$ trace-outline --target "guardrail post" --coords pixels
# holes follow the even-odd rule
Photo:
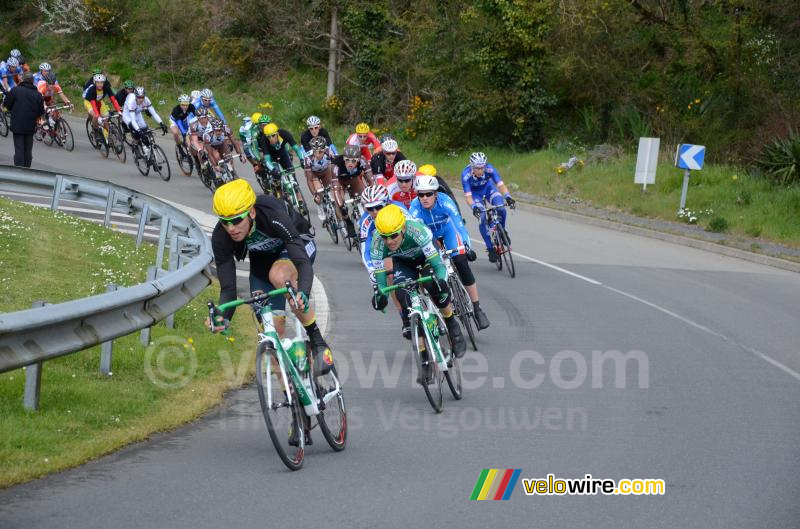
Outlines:
[[[166,245],[167,236],[170,228],[170,218],[162,215],[160,225],[159,240],[157,250],[156,262],[155,265],[157,269],[162,269],[163,263],[164,250]]]
[[[178,269],[179,258],[178,249],[178,235],[174,233],[170,239],[170,247],[168,263],[168,271],[172,272]],[[174,330],[174,313],[170,313],[166,319],[166,327]]]
[[[145,203],[142,208],[136,239],[136,248],[140,247],[142,243],[144,232],[146,226],[149,221],[149,204]]]
[[[100,372],[106,376],[112,376],[113,341],[113,340],[101,343]],[[112,292],[117,290],[117,286],[113,283],[107,285],[107,292]]]
[[[59,174],[60,175],[56,175],[56,179],[53,190],[53,195],[51,203],[51,211],[57,211],[59,207],[59,201],[63,186],[63,176]]]
[[[111,215],[113,208],[115,204],[116,196],[116,190],[110,187],[108,190],[107,200],[104,219],[104,225],[107,229],[111,223]]]
[[[150,342],[151,333],[151,329],[149,326],[142,329],[140,333],[140,341],[143,346],[149,346]],[[157,268],[154,266],[149,266],[147,270],[147,281],[154,281],[157,277]]]
[[[36,362],[25,367],[25,386],[23,403],[24,409],[35,411],[39,409],[41,378],[43,362]],[[31,308],[43,307],[46,303],[43,301],[34,301]]]

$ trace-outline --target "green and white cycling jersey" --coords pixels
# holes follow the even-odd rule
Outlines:
[[[439,253],[434,244],[432,233],[423,222],[410,219],[406,221],[404,240],[396,251],[390,251],[383,238],[379,236],[373,237],[370,252],[370,257],[373,264],[377,286],[382,288],[387,286],[384,258],[390,257],[395,261],[403,261],[415,265],[421,265],[426,262],[430,263],[436,276],[441,279],[447,279],[447,272]]]
[[[245,154],[257,162],[262,162],[263,157],[258,146],[257,140],[256,138],[258,130],[258,125],[251,122],[248,122],[239,128],[239,135]]]

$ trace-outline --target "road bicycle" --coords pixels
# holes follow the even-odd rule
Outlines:
[[[325,375],[315,376],[312,369],[313,363],[310,345],[302,337],[302,327],[299,321],[295,320],[295,338],[279,338],[273,322],[272,311],[269,302],[269,297],[289,294],[293,300],[296,292],[287,281],[285,287],[256,295],[247,299],[239,299],[215,307],[212,301],[208,302],[210,321],[227,310],[243,304],[253,304],[259,327],[256,361],[256,381],[262,411],[271,440],[281,460],[291,470],[299,470],[303,464],[308,435],[312,429],[310,417],[315,417],[323,436],[334,451],[341,451],[345,448],[347,435],[347,416],[343,393],[335,367]]]
[[[397,289],[404,289],[409,297],[409,317],[412,339],[412,348],[419,375],[419,381],[423,388],[430,404],[438,414],[443,411],[443,383],[445,379],[454,398],[459,401],[463,396],[461,362],[452,352],[452,343],[443,317],[420,285],[434,280],[432,276],[423,276],[417,279],[408,279],[380,289],[386,295]]]
[[[293,168],[281,170],[280,174],[281,196],[311,224],[310,212],[295,175],[296,167],[291,167]]]
[[[56,145],[61,147],[68,151],[74,150],[74,137],[70,125],[61,115],[61,111],[74,108],[71,105],[55,105],[47,107],[43,123],[38,124],[34,137],[47,145]]]
[[[5,94],[0,94],[0,136],[7,137],[9,130],[10,116],[4,105]]]
[[[502,270],[505,263],[506,269],[511,277],[515,278],[515,268],[510,240],[507,232],[501,223],[500,215],[498,210],[507,207],[502,205],[485,205],[487,225],[491,242],[497,255],[496,265],[498,270]]]
[[[125,146],[126,147],[124,127],[120,113],[114,113],[108,119],[108,136],[109,150],[116,155],[120,162],[125,163],[127,158]]]
[[[194,159],[184,142],[179,143],[181,144],[176,144],[175,149],[176,158],[180,169],[183,174],[188,177],[191,176],[194,166]],[[185,135],[184,140],[185,142]]]
[[[348,245],[346,227],[345,229],[344,221],[337,218],[337,208],[334,202],[331,198],[331,190],[330,186],[326,186],[319,192],[321,197],[321,202],[319,206],[322,210],[325,217],[323,221],[323,226],[328,232],[334,244],[339,244],[340,237]]]
[[[452,297],[452,303],[454,312],[467,332],[473,349],[477,351],[477,346],[475,338],[475,334],[478,327],[475,315],[472,301],[456,269],[451,260],[453,255],[462,254],[466,251],[463,245],[451,250],[441,250],[440,252],[448,274],[447,281]]]
[[[142,176],[148,176],[151,167],[164,181],[168,181],[171,176],[171,170],[165,153],[161,147],[156,144],[152,129],[148,129],[141,131],[143,139],[134,144],[133,150],[134,162]]]
[[[356,230],[359,225],[361,217],[364,213],[364,208],[362,204],[360,194],[355,194],[354,197],[349,184],[345,186],[345,191],[352,197],[344,201],[347,211],[347,216],[353,226],[353,236],[346,236],[345,239],[348,251],[353,249],[360,250],[360,245],[359,236]],[[361,253],[357,251],[359,258]]]

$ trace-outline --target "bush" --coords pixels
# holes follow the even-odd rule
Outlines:
[[[800,164],[800,135],[794,129],[785,138],[776,138],[772,143],[765,146],[760,157],[756,161],[757,167],[762,170],[765,176],[777,184],[786,186],[800,182],[800,172],[798,172],[798,164]]]
[[[729,227],[728,221],[723,217],[713,217],[709,222],[706,231],[718,233],[726,232]]]

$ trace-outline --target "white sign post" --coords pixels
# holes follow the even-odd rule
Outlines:
[[[660,142],[660,138],[647,138],[643,137],[639,139],[636,169],[634,183],[643,185],[643,192],[645,192],[647,184],[654,184],[655,180]]]

